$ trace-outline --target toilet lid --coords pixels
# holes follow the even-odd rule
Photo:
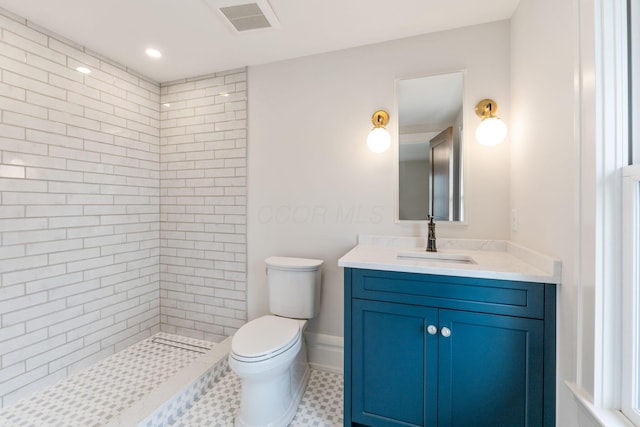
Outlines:
[[[260,358],[276,352],[281,349],[288,346],[300,336],[300,325],[297,320],[269,315],[254,320],[242,326],[235,334],[232,340],[232,352],[237,355],[246,358]]]
[[[271,256],[264,260],[269,268],[276,269],[280,269],[288,271],[317,271],[325,261],[314,259],[285,257]]]

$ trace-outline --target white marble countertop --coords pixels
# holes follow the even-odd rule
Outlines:
[[[338,266],[367,269],[482,278],[561,284],[561,261],[552,258],[508,241],[459,239],[437,239],[438,256],[449,257],[470,257],[473,263],[463,263],[417,258],[425,252],[426,243],[425,238],[372,236],[366,235],[359,237],[358,245],[338,260]],[[416,257],[398,257],[398,253],[412,255],[416,253]]]

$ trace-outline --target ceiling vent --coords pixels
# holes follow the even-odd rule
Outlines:
[[[273,28],[279,28],[279,23],[275,14],[267,0],[256,0],[247,3],[246,0],[236,0],[234,1],[218,1],[216,5],[219,11],[231,25],[235,31],[240,32]]]

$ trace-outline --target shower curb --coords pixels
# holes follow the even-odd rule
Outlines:
[[[227,357],[231,346],[231,336],[217,344],[210,350],[168,379],[145,396],[110,420],[104,427],[128,427],[132,426],[145,427],[161,427],[170,424],[190,407],[228,371]]]

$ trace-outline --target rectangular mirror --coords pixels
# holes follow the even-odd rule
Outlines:
[[[464,221],[463,162],[463,133],[464,125],[463,109],[464,71],[451,73],[396,80],[396,91],[398,106],[398,177],[397,218],[401,221],[423,221],[431,214],[437,221]]]

